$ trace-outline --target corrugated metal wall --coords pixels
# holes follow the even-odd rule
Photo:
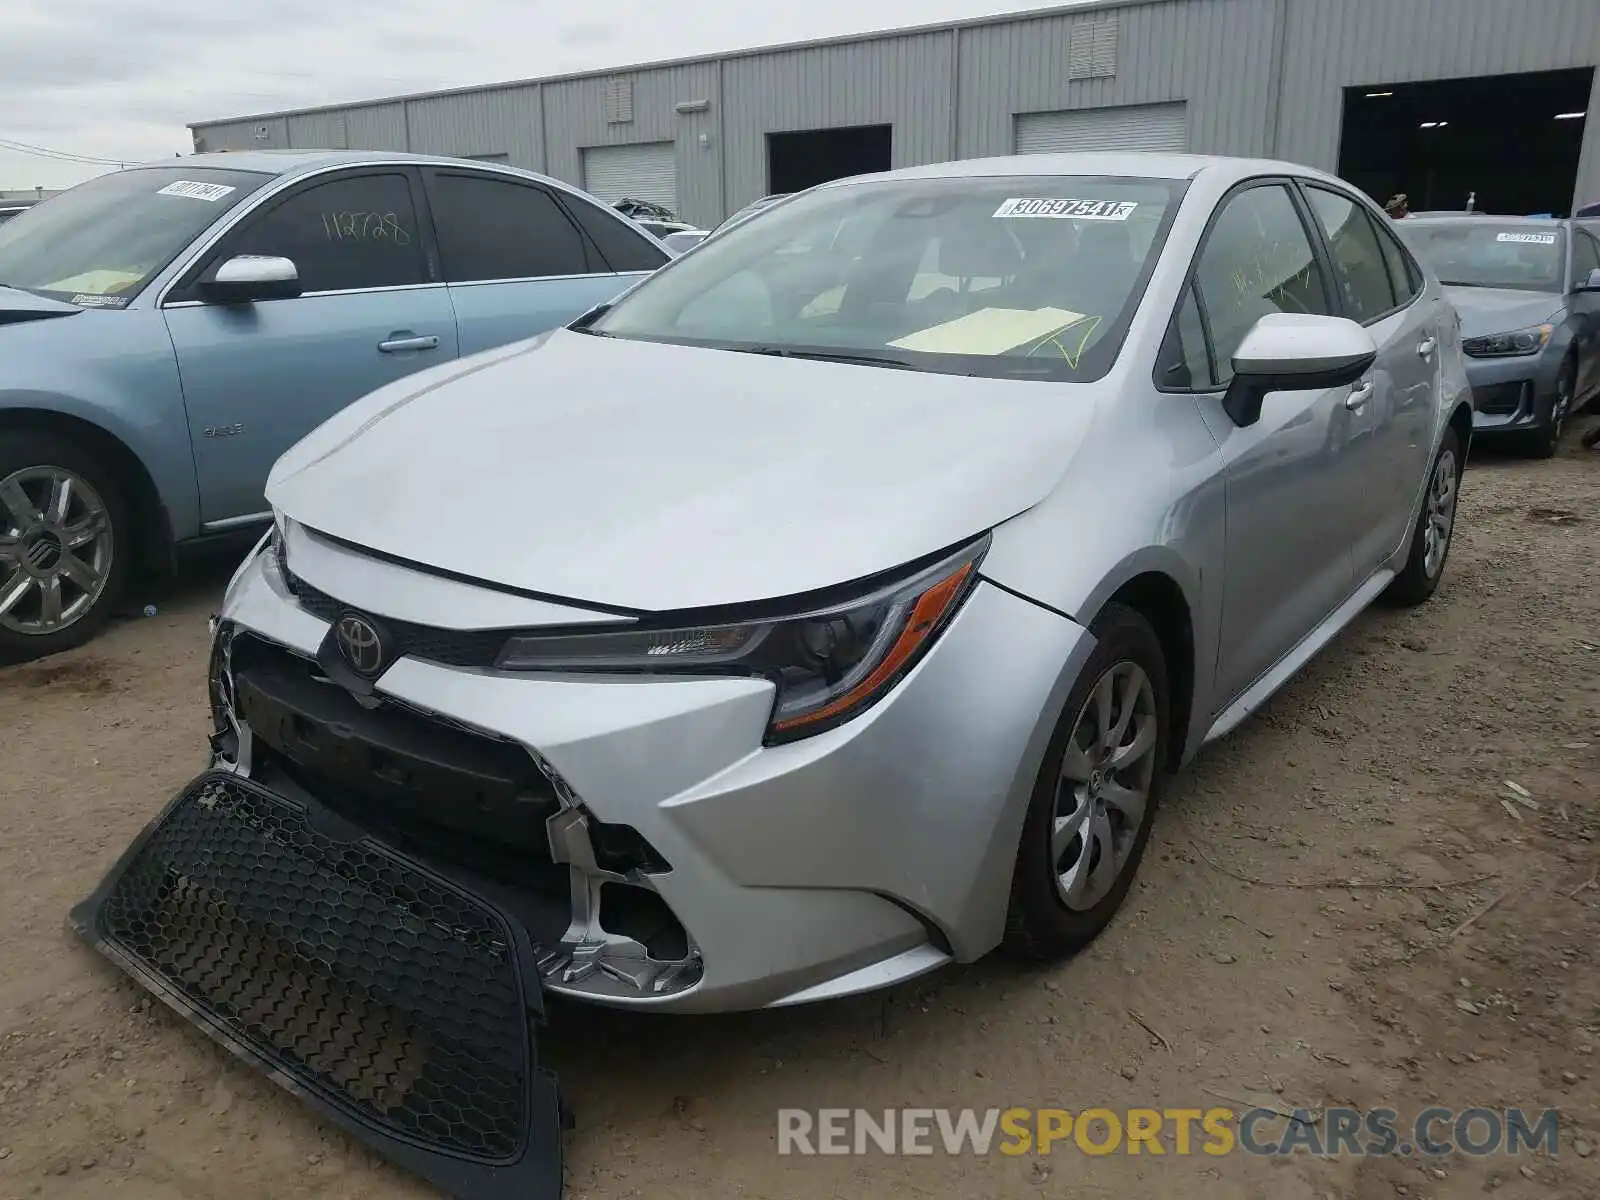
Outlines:
[[[582,179],[581,151],[583,147],[668,141],[677,143],[677,192],[680,216],[702,222],[718,219],[721,213],[719,140],[716,120],[724,107],[718,94],[718,66],[714,63],[701,63],[550,82],[544,85],[546,122],[552,135],[545,170],[550,174],[581,187]],[[605,95],[612,79],[631,83],[631,121],[609,122]],[[675,111],[678,104],[692,105],[708,101],[706,111],[684,114]]]
[[[727,61],[724,68],[723,131],[730,211],[767,193],[767,133],[834,127],[892,124],[892,167],[943,161],[952,157],[951,33],[939,32],[762,54]]]
[[[1176,0],[1172,2],[1023,20],[960,30],[960,110],[958,158],[1011,154],[1015,113],[1187,100],[1190,149],[1199,153],[1264,154],[1267,150],[1267,116],[1273,57],[1276,0]],[[1068,80],[1067,58],[1072,29],[1114,14],[1118,22],[1116,75],[1106,78]],[[1310,0],[1328,7],[1330,0]]]
[[[671,140],[676,146],[680,214],[691,220],[711,223],[767,191],[766,134],[778,131],[891,123],[893,166],[1011,153],[1016,114],[1184,100],[1191,151],[1276,156],[1332,170],[1337,164],[1344,86],[1600,65],[1600,0],[1133,0],[1127,4],[900,34],[291,115],[194,126],[210,149],[340,145],[462,154],[507,154],[510,161],[580,184],[583,147]],[[1110,19],[1116,22],[1115,73],[1101,78],[1068,78],[1073,29]],[[1600,196],[1600,77],[1599,72],[1579,170],[1579,195]],[[617,97],[617,80],[630,84],[631,120],[608,120],[607,96]]]
[[[1337,163],[1344,87],[1600,65],[1600,0],[1338,0],[1338,4],[1290,0],[1288,7],[1280,156],[1333,170]],[[1600,97],[1591,97],[1576,191],[1581,198],[1600,194]]]
[[[409,128],[410,150],[423,153],[459,155],[505,154],[512,165],[543,171],[545,156],[540,88],[537,84],[406,101],[404,118]]]

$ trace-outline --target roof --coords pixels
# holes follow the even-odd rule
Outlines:
[[[1190,180],[1208,168],[1222,168],[1241,177],[1284,173],[1333,180],[1327,173],[1303,165],[1275,160],[1153,152],[1080,152],[1015,155],[963,160],[917,166],[837,182],[841,184],[863,180],[996,177],[1013,176],[1101,176]]]
[[[483,93],[505,89],[604,77],[656,69],[722,62],[761,55],[828,46],[854,44],[907,36],[998,25],[1069,15],[1073,16],[1111,9],[1123,9],[1175,2],[1171,0],[1070,0],[1057,6],[918,25],[865,31],[849,34],[666,59],[632,63],[587,70],[368,99],[189,122],[189,130],[321,113],[332,113],[415,100]]]
[[[290,175],[323,168],[387,163],[408,164],[454,164],[482,169],[513,173],[544,180],[538,173],[500,163],[490,163],[441,155],[374,150],[300,149],[283,150],[223,151],[193,154],[177,159],[154,160],[136,165],[129,169],[171,168],[184,165],[279,175]]]

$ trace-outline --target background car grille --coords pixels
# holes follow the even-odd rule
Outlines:
[[[128,863],[99,906],[97,934],[166,982],[236,1041],[307,1089],[380,1130],[426,1147],[481,1160],[508,1160],[519,1154],[525,1136],[532,1055],[522,978],[510,931],[501,915],[370,840],[340,841],[315,827],[306,809],[233,776],[212,772],[192,782]]]

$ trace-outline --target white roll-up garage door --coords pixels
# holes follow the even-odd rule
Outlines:
[[[1173,103],[1019,114],[1015,118],[1015,149],[1018,154],[1090,151],[1139,151],[1184,152],[1188,149],[1185,103]]]
[[[608,204],[627,199],[650,201],[677,212],[675,143],[663,142],[584,148],[582,152],[583,186],[590,193]]]

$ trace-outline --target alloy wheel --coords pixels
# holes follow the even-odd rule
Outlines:
[[[1111,892],[1129,861],[1145,817],[1157,763],[1158,722],[1154,689],[1146,672],[1133,661],[1122,661],[1107,669],[1096,682],[1075,721],[1062,762],[1049,848],[1058,897],[1069,910],[1089,911]]]
[[[109,580],[115,549],[110,517],[102,497],[84,478],[61,467],[27,467],[0,479],[0,627],[21,635],[42,636],[62,631],[84,617],[100,599]]]
[[[1440,455],[1428,487],[1425,516],[1423,569],[1430,579],[1441,570],[1449,544],[1455,515],[1458,483],[1455,454],[1447,449]]]
[[[1557,393],[1551,412],[1549,437],[1552,444],[1558,444],[1564,427],[1564,421],[1570,407],[1571,384],[1567,373],[1564,369],[1557,384]]]

